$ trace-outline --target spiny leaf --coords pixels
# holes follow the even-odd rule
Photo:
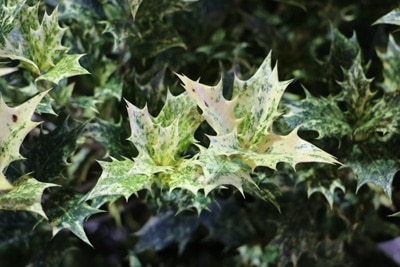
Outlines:
[[[374,103],[364,116],[359,122],[359,127],[355,129],[354,134],[357,139],[361,140],[372,133],[377,132],[384,134],[397,132],[400,126],[400,91],[396,91],[396,92],[384,94],[376,103]]]
[[[271,70],[271,51],[256,72],[251,78],[245,81],[241,80],[236,77],[234,85],[234,99],[236,100],[236,104],[234,108],[236,118],[242,119],[238,127],[238,134],[241,142],[255,146],[262,140],[270,129],[274,120],[281,114],[278,111],[278,105],[285,89],[291,81],[279,81],[278,74],[277,65]]]
[[[22,104],[15,107],[8,107],[0,96],[0,125],[2,129],[0,132],[0,147],[1,151],[0,156],[0,190],[4,190],[12,188],[4,175],[5,169],[12,161],[23,159],[19,152],[21,144],[28,133],[40,123],[34,122],[30,120],[38,104],[47,92],[47,91],[39,94]]]
[[[61,79],[81,74],[89,73],[79,65],[78,59],[83,55],[66,55],[68,48],[61,45],[61,40],[67,28],[61,28],[58,23],[57,6],[49,16],[46,12],[41,22],[38,21],[39,2],[37,4],[31,7],[25,6],[22,9],[18,17],[19,26],[14,34],[5,39],[5,46],[0,49],[0,57],[4,57],[16,60],[20,60],[20,65],[34,74],[39,79],[45,79],[58,84]]]
[[[337,28],[332,27],[331,31],[332,39],[331,47],[328,61],[331,65],[346,68],[344,69],[349,69],[353,63],[355,59],[359,56],[361,50],[359,45],[357,41],[356,34],[354,33],[351,38],[348,38],[341,33]]]
[[[321,176],[321,178],[312,180],[308,186],[307,194],[309,198],[312,194],[319,192],[325,197],[329,204],[331,208],[333,208],[334,194],[336,190],[336,189],[340,189],[343,192],[345,192],[345,188],[341,181],[337,179],[336,180],[328,181],[324,180]]]
[[[373,23],[373,25],[376,24],[392,24],[400,26],[400,8],[396,8],[383,16]]]
[[[217,133],[218,135],[231,133],[236,126],[237,126],[238,122],[234,115],[234,109],[235,101],[229,101],[224,98],[222,94],[222,80],[215,86],[207,86],[191,80],[187,76],[176,74],[182,81],[187,93],[191,96],[198,106],[202,109],[204,118]]]
[[[131,14],[134,21],[135,21],[136,14],[143,0],[128,0],[131,10]]]
[[[304,100],[298,101],[293,101],[285,105],[289,108],[290,112],[284,115],[284,119],[288,124],[290,128],[294,128],[299,124],[303,130],[316,130],[319,134],[319,138],[330,137],[334,137],[340,140],[341,137],[347,135],[351,135],[352,130],[343,113],[332,98],[319,98],[312,96],[305,88],[306,97]]]
[[[265,166],[275,170],[277,163],[282,162],[288,163],[294,168],[298,163],[305,162],[315,162],[336,164],[340,164],[333,156],[327,153],[310,143],[302,139],[297,135],[298,127],[286,136],[277,135],[272,132],[269,137],[267,142],[261,147],[259,151],[247,151],[244,155],[244,162],[254,169],[257,166]]]
[[[13,5],[12,1],[8,1],[8,3],[4,5],[4,1],[1,2],[0,9],[0,48],[4,43],[4,36],[8,36],[8,35],[13,29],[16,23],[16,18],[23,5],[25,4],[26,0],[22,0]]]
[[[377,54],[381,60],[383,65],[383,76],[384,80],[381,85],[386,92],[392,92],[400,90],[400,76],[398,75],[400,72],[400,68],[398,63],[400,60],[400,45],[399,47],[393,37],[390,33],[387,48],[385,52],[380,52],[382,51],[377,50]]]
[[[26,164],[27,172],[33,172],[38,179],[42,181],[48,181],[60,184],[65,184],[66,182],[63,171],[66,169],[68,159],[81,143],[78,140],[84,130],[85,124],[81,124],[73,129],[70,129],[66,120],[64,123],[48,134],[41,133],[39,137],[30,148],[28,146],[26,157],[27,157]]]
[[[398,159],[392,159],[386,158],[379,153],[375,152],[371,153],[365,149],[361,149],[359,146],[355,146],[346,164],[348,166],[352,169],[357,178],[357,190],[362,186],[367,183],[372,183],[382,188],[389,198],[391,199],[392,190],[391,189],[394,176],[396,172],[400,169],[400,165]]]
[[[115,160],[111,162],[100,161],[99,163],[103,170],[101,175],[94,188],[88,193],[87,199],[92,199],[101,196],[113,195],[120,196],[124,196],[126,200],[133,194],[135,194],[139,191],[145,189],[150,190],[152,182],[153,182],[152,178],[147,175],[143,174],[134,173],[135,166],[133,161],[126,159],[121,161]]]
[[[348,116],[352,117],[356,120],[362,117],[366,110],[368,110],[371,99],[374,95],[370,89],[370,85],[373,79],[367,79],[362,68],[360,56],[358,55],[352,66],[347,70],[343,70],[344,78],[343,82],[338,82],[342,89],[342,91],[339,97],[342,100],[346,102],[349,109]]]
[[[129,135],[123,126],[121,122],[117,123],[110,122],[106,121],[96,118],[94,123],[89,124],[90,139],[92,138],[102,145],[106,150],[107,156],[110,156],[116,159],[121,160],[125,157],[133,157],[135,151],[132,143],[126,140]]]
[[[49,71],[42,75],[35,80],[46,80],[58,84],[60,80],[70,77],[78,75],[90,74],[87,70],[80,65],[79,60],[83,55],[71,55],[67,54],[62,56],[62,57]]]
[[[91,246],[91,244],[86,235],[83,228],[83,224],[86,218],[101,211],[88,205],[84,200],[83,195],[78,194],[63,189],[56,192],[53,192],[50,199],[46,202],[46,206],[45,210],[49,218],[49,222],[52,229],[53,237],[60,231],[64,229],[68,229],[84,242]]]
[[[13,189],[6,193],[0,194],[0,210],[14,210],[12,211],[22,210],[34,212],[40,215],[45,218],[47,218],[43,210],[41,205],[41,201],[42,195],[44,190],[49,187],[56,186],[55,184],[45,183],[39,182],[33,178],[26,175],[19,178],[13,185]]]

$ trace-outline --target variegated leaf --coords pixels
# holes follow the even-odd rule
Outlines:
[[[392,192],[392,184],[394,176],[400,168],[400,162],[396,159],[392,159],[386,158],[378,153],[375,152],[371,153],[365,149],[361,149],[359,146],[355,146],[346,164],[348,166],[351,168],[356,176],[357,182],[357,190],[365,184],[370,183],[374,184],[382,188],[389,198],[391,198]]]
[[[24,4],[25,4],[26,0],[23,0],[19,1],[7,1],[6,3],[2,0],[0,7],[0,49],[4,43],[4,37],[8,35],[13,29],[17,23],[17,17],[19,12]]]
[[[383,77],[384,79],[381,85],[387,93],[396,91],[400,90],[400,68],[399,64],[400,58],[400,46],[396,42],[391,34],[389,34],[389,38],[387,48],[385,52],[377,50],[377,54],[382,61],[383,69]]]
[[[347,70],[343,70],[344,78],[343,82],[338,82],[342,89],[341,93],[339,97],[342,100],[346,102],[349,110],[347,115],[356,120],[360,119],[368,108],[371,100],[374,95],[370,89],[370,85],[373,79],[367,79],[364,73],[364,71],[361,65],[361,60],[359,55],[351,67]],[[335,115],[338,113],[332,113]]]
[[[46,215],[43,210],[41,203],[42,195],[44,190],[49,187],[56,186],[55,184],[39,182],[33,178],[26,175],[19,178],[13,185],[13,189],[6,193],[0,194],[0,210],[14,210],[12,211],[22,210],[34,212],[38,214],[47,219]]]
[[[373,23],[374,24],[391,24],[400,26],[400,8],[396,8],[383,16]]]
[[[84,242],[89,245],[91,244],[84,230],[83,225],[85,220],[90,216],[94,214],[102,212],[102,211],[92,207],[87,204],[84,200],[84,196],[74,192],[70,192],[65,190],[60,190],[59,192],[53,193],[51,197],[46,204],[46,213],[49,218],[49,222],[52,229],[53,237],[59,232],[64,229],[68,229],[69,230]]]
[[[8,58],[20,61],[20,66],[28,70],[36,77],[40,79],[45,79],[55,83],[64,78],[76,75],[89,73],[79,65],[78,59],[83,55],[69,55],[65,54],[69,49],[61,44],[62,38],[67,28],[61,28],[58,23],[58,8],[56,7],[50,15],[45,13],[41,22],[38,21],[39,3],[33,6],[24,6],[21,10],[18,17],[18,25],[13,34],[6,37],[4,46],[0,48],[0,57]]]
[[[351,135],[352,130],[343,113],[332,98],[319,98],[315,97],[305,90],[306,96],[304,100],[299,101],[295,100],[285,105],[290,109],[289,113],[284,115],[284,118],[290,128],[294,128],[299,125],[304,130],[316,130],[319,134],[319,138],[330,137],[334,137],[340,140],[341,137],[347,135]]]
[[[0,132],[0,147],[1,151],[0,156],[0,190],[4,190],[11,189],[12,187],[7,180],[4,174],[6,167],[13,161],[23,159],[19,152],[20,147],[25,137],[25,136],[40,123],[31,121],[31,118],[36,108],[41,100],[48,91],[39,94],[22,104],[15,107],[8,107],[0,96],[0,125],[2,130]]]

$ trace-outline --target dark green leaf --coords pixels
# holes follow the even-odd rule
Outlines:
[[[381,60],[383,65],[383,76],[384,80],[381,85],[386,92],[392,92],[400,90],[400,68],[399,64],[400,58],[400,45],[399,47],[391,34],[390,33],[387,48],[385,52],[377,51],[377,54]]]

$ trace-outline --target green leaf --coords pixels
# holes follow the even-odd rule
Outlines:
[[[92,207],[87,204],[84,200],[84,196],[76,193],[68,191],[63,189],[52,194],[50,199],[46,203],[45,209],[47,214],[49,218],[49,222],[52,229],[53,237],[60,231],[64,229],[68,229],[84,242],[91,246],[90,240],[89,241],[83,228],[83,224],[87,217],[102,211]]]
[[[400,26],[400,8],[396,8],[383,16],[373,23],[373,25],[376,24],[391,24]]]
[[[4,174],[6,167],[13,161],[23,159],[19,152],[20,147],[26,135],[40,123],[36,122],[32,122],[31,118],[37,106],[43,97],[46,95],[47,91],[39,94],[22,104],[15,107],[8,107],[0,96],[0,125],[2,129],[0,132],[0,190],[4,190],[11,189],[12,187],[7,180]]]
[[[42,208],[41,202],[42,196],[44,190],[49,187],[56,186],[55,184],[39,182],[33,178],[32,178],[27,175],[20,177],[17,181],[13,183],[13,189],[6,193],[0,194],[0,210],[11,210],[13,211],[22,210],[34,212],[40,215],[45,218],[47,218]]]
[[[126,159],[121,161],[115,160],[111,162],[100,161],[99,163],[103,170],[101,175],[98,181],[93,189],[88,193],[87,199],[92,199],[96,197],[110,195],[124,196],[126,200],[133,194],[135,194],[139,191],[145,189],[150,190],[153,180],[151,176],[141,173],[136,172],[134,162],[128,159]],[[145,168],[145,165],[140,167]]]
[[[4,37],[8,35],[13,29],[17,23],[16,17],[17,17],[19,12],[24,4],[25,4],[26,0],[22,0],[17,2],[13,5],[13,1],[7,1],[7,4],[4,4],[4,1],[1,2],[0,9],[0,47],[5,44],[4,43]]]
[[[135,20],[136,14],[139,8],[139,7],[143,1],[144,0],[128,0],[131,10],[132,17],[135,22]]]
[[[359,56],[361,51],[360,47],[357,41],[356,35],[354,32],[350,39],[345,36],[336,28],[332,27],[331,32],[331,39],[332,39],[331,43],[330,52],[328,60],[329,68],[334,68],[341,67],[345,69],[350,69],[356,59],[362,59]],[[336,68],[333,74],[333,78],[337,79],[337,78],[341,73],[336,73]],[[337,72],[341,71],[338,68]]]
[[[361,65],[361,60],[358,56],[353,65],[347,70],[343,70],[344,78],[343,82],[338,82],[342,89],[342,91],[339,98],[347,103],[348,111],[348,116],[353,118],[355,121],[361,118],[369,107],[371,100],[374,95],[370,89],[370,85],[373,79],[367,79],[364,73],[364,71]],[[333,115],[338,113],[334,113]]]
[[[47,134],[41,133],[37,140],[32,145],[27,147],[26,160],[26,164],[27,172],[33,172],[38,179],[42,181],[48,181],[60,184],[64,184],[69,181],[64,177],[66,168],[68,164],[67,161],[81,143],[77,140],[81,137],[85,124],[81,124],[73,129],[70,129],[67,121],[64,121],[62,125],[61,125],[51,132]]]
[[[391,189],[394,176],[400,168],[400,162],[396,159],[385,158],[385,156],[378,152],[370,152],[358,146],[355,146],[346,164],[348,166],[352,169],[357,178],[357,190],[359,190],[364,184],[371,183],[376,185],[383,189],[387,196],[391,199],[392,189]]]
[[[101,144],[106,150],[106,154],[116,159],[121,160],[125,157],[129,158],[134,156],[134,152],[135,150],[132,143],[125,139],[129,137],[128,133],[122,125],[122,122],[114,123],[106,121],[96,118],[94,123],[89,124],[89,130],[90,134],[89,137],[92,138]]]
[[[400,126],[400,91],[396,91],[396,92],[384,94],[376,103],[374,103],[364,116],[359,122],[359,127],[355,129],[354,134],[357,140],[363,140],[367,136],[375,132],[384,134],[397,132]]]
[[[150,219],[135,235],[139,237],[139,241],[135,247],[135,252],[139,253],[149,249],[156,250],[160,250],[174,243],[179,243],[179,251],[182,252],[190,238],[199,225],[199,219],[195,216],[189,216],[181,214],[175,215],[173,211],[166,211],[150,218]]]
[[[382,51],[377,50],[377,56],[381,59],[383,67],[383,77],[384,79],[381,85],[386,92],[392,92],[400,90],[400,78],[398,74],[400,73],[400,68],[398,63],[400,59],[400,45],[399,47],[393,37],[390,33],[387,48],[385,52],[380,52]]]
[[[69,55],[67,54],[62,56],[60,60],[47,72],[36,79],[36,81],[41,80],[46,80],[58,84],[60,80],[70,77],[78,75],[90,74],[87,70],[80,65],[79,60],[83,55]]]
[[[15,33],[6,38],[4,47],[0,48],[0,57],[9,58],[15,60],[20,60],[20,66],[30,71],[33,75],[39,79],[45,79],[57,84],[61,79],[77,75],[89,73],[85,69],[80,66],[78,60],[83,55],[70,55],[64,54],[69,50],[60,43],[67,28],[61,28],[58,23],[58,11],[57,6],[49,16],[46,12],[41,22],[38,21],[39,3],[31,7],[24,6],[18,16],[18,26]]]
[[[306,98],[300,101],[295,100],[285,105],[289,108],[290,112],[283,117],[291,129],[295,128],[298,124],[304,130],[316,130],[319,134],[319,138],[330,137],[334,137],[340,140],[340,138],[346,135],[351,135],[352,130],[343,113],[337,105],[333,98],[319,98],[312,96],[305,88]]]

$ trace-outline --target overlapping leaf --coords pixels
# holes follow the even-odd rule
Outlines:
[[[394,177],[395,173],[400,169],[400,165],[398,160],[389,158],[376,152],[372,152],[362,148],[358,146],[354,146],[353,150],[346,165],[352,168],[353,171],[357,178],[357,190],[365,184],[370,183],[374,184],[382,188],[389,198],[391,198],[392,192],[392,184]]]
[[[20,10],[25,3],[25,0],[20,1],[10,1],[6,4],[2,0],[0,7],[0,48],[4,43],[4,36],[7,36],[13,29],[16,23],[16,18]]]
[[[383,77],[384,79],[381,85],[387,93],[396,91],[400,89],[400,76],[399,78],[400,68],[398,63],[400,60],[400,48],[397,44],[392,35],[389,35],[388,43],[386,51],[384,52],[377,50],[377,54],[382,62],[383,68]]]
[[[169,185],[172,176],[181,174],[184,166],[184,162],[193,162],[182,158],[180,154],[186,150],[190,144],[194,142],[194,132],[201,122],[202,119],[198,113],[196,107],[187,94],[182,94],[175,97],[169,93],[165,105],[157,117],[152,117],[147,110],[147,108],[140,109],[128,102],[128,113],[130,121],[131,131],[131,135],[129,139],[135,146],[139,153],[134,162],[128,159],[120,161],[115,160],[111,162],[102,162],[103,171],[102,175],[93,190],[89,194],[88,198],[92,198],[103,195],[121,195],[127,198],[131,195],[142,189],[149,189],[153,183],[158,183]],[[191,175],[197,168],[195,164],[190,164],[185,170],[190,169]]]
[[[41,22],[38,19],[38,15],[39,3],[31,7],[25,5],[19,13],[17,18],[19,26],[14,29],[14,33],[6,38],[5,44],[0,50],[0,57],[8,58],[20,61],[20,66],[30,71],[36,77],[47,80],[51,82],[58,83],[60,79],[80,74],[88,74],[87,70],[80,66],[78,60],[81,55],[70,55],[66,54],[68,48],[61,44],[62,37],[67,29],[60,27],[58,23],[57,8],[49,15],[45,13]]]
[[[83,241],[88,244],[92,245],[87,237],[83,227],[84,222],[86,218],[102,211],[88,205],[85,201],[84,203],[83,195],[77,194],[74,192],[70,192],[66,190],[62,190],[52,194],[51,198],[46,204],[46,213],[49,218],[49,222],[52,228],[53,236],[63,229],[68,229]]]
[[[278,107],[279,102],[288,82],[282,82],[278,80],[277,68],[271,69],[271,54],[269,54],[255,74],[247,81],[235,79],[233,100],[228,101],[222,95],[221,83],[214,87],[206,86],[200,83],[192,81],[186,77],[180,76],[186,90],[202,110],[207,121],[218,134],[214,137],[210,137],[211,146],[202,154],[206,156],[217,155],[229,156],[225,159],[230,161],[230,157],[238,157],[253,169],[258,166],[265,166],[275,169],[277,162],[287,162],[294,167],[297,163],[312,161],[334,163],[338,162],[332,156],[298,137],[296,129],[287,136],[280,136],[273,133],[271,128],[274,120],[279,116]]]
[[[4,102],[2,98],[0,100],[0,123],[1,127],[0,136],[0,147],[1,151],[0,156],[0,190],[12,189],[11,185],[7,180],[4,174],[6,167],[13,161],[18,160],[23,158],[20,154],[19,150],[23,140],[28,133],[40,123],[31,121],[31,118],[38,104],[47,92],[44,92],[37,95],[19,106],[13,107],[8,107]]]
[[[294,101],[286,105],[289,108],[290,112],[284,115],[284,119],[288,124],[290,128],[293,128],[300,124],[302,130],[314,130],[318,132],[319,138],[332,137],[339,139],[343,136],[351,134],[352,130],[346,118],[334,99],[330,98],[319,98],[315,97],[305,90],[306,98],[300,101]]]

